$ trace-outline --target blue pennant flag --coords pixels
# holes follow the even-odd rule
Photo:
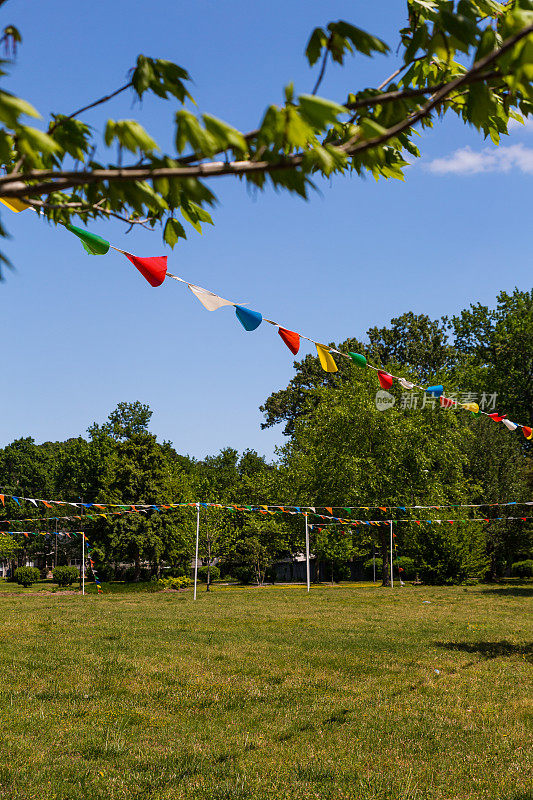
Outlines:
[[[236,305],[235,310],[237,316],[243,327],[248,331],[252,331],[259,327],[263,319],[260,313],[246,308],[242,306]]]

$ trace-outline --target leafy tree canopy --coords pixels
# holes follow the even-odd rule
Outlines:
[[[261,120],[248,131],[241,131],[208,113],[197,114],[190,91],[191,80],[186,68],[158,58],[140,54],[125,84],[72,112],[52,113],[39,128],[30,123],[41,115],[30,103],[4,90],[0,91],[0,160],[6,174],[0,177],[0,198],[23,198],[53,223],[68,223],[77,218],[83,223],[112,216],[133,224],[162,227],[164,240],[172,247],[186,234],[185,222],[201,233],[202,225],[212,221],[208,208],[216,202],[210,185],[217,176],[233,175],[260,189],[269,185],[306,197],[315,177],[352,173],[402,179],[407,162],[420,155],[414,136],[447,114],[454,114],[497,144],[507,131],[510,120],[527,118],[532,111],[533,31],[533,0],[517,0],[504,4],[491,0],[408,0],[405,23],[392,47],[377,36],[341,19],[313,29],[304,53],[316,76],[311,92],[298,92],[291,83],[285,87],[283,104],[269,103]],[[174,147],[166,153],[135,119],[107,119],[102,140],[84,116],[92,109],[108,102],[124,91],[141,100],[148,93],[179,106],[174,118]],[[348,86],[343,97],[321,97],[319,91],[330,61],[343,65],[351,57],[383,59],[385,78],[376,86]],[[10,24],[4,30],[4,41],[14,54],[23,37]],[[395,52],[393,72],[385,59],[391,52]],[[4,59],[3,76],[11,65]]]

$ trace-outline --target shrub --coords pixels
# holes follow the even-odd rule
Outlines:
[[[255,580],[255,572],[250,566],[244,565],[234,567],[233,572],[236,580],[243,584],[248,584]]]
[[[182,577],[159,579],[156,585],[162,588],[169,588],[177,590],[189,587],[192,583],[192,579],[186,576],[180,576]]]
[[[166,571],[167,576],[175,578],[180,577],[188,577],[190,573],[190,566],[185,564],[175,565]]]
[[[79,573],[77,568],[72,566],[58,566],[54,568],[52,573],[53,577],[53,581],[61,587],[70,586],[79,579]]]
[[[210,578],[211,582],[215,581],[220,579],[220,570],[216,565],[211,565],[209,569],[210,573]],[[203,566],[198,568],[198,579],[206,583],[207,583],[208,568],[207,566]]]
[[[40,573],[38,569],[33,567],[24,566],[16,569],[14,573],[14,579],[17,584],[27,588],[40,579]]]
[[[511,571],[514,576],[526,578],[527,577],[533,577],[533,559],[523,560],[525,561],[514,562],[511,567]]]

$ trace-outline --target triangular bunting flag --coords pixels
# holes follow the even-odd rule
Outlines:
[[[413,389],[415,386],[415,384],[411,382],[404,378],[398,378],[398,381],[403,388],[409,390]]]
[[[443,385],[435,385],[427,387],[426,392],[429,395],[433,397],[438,398],[443,394],[444,390],[444,389]]]
[[[252,331],[259,327],[262,321],[262,315],[258,312],[251,310],[239,305],[235,305],[236,314],[243,327],[248,331]]]
[[[278,330],[278,334],[289,349],[295,356],[298,352],[300,347],[300,337],[298,333],[279,327]]]
[[[367,361],[365,356],[357,353],[349,352],[348,354],[353,362],[357,365],[364,368],[367,366]]]
[[[110,247],[110,243],[101,237],[85,230],[69,224],[66,226],[68,230],[80,238],[81,241],[84,248],[89,254],[96,255],[102,255],[107,253]]]
[[[531,440],[533,436],[533,429],[527,426],[522,426],[522,431],[524,436],[527,440]]]
[[[518,426],[514,423],[511,421],[507,419],[502,419],[502,423],[511,431],[512,431],[516,430]]]
[[[391,388],[393,383],[393,377],[389,374],[381,370],[378,370],[378,379],[380,384],[383,389],[387,390]]]
[[[508,416],[506,415],[501,415],[496,412],[494,412],[490,414],[487,415],[496,422],[501,422]]]
[[[457,404],[455,400],[441,396],[439,399],[440,406],[443,408],[448,408],[453,406]]]
[[[315,344],[322,369],[331,374],[339,370],[333,358],[330,353],[329,348],[321,344],[315,343]]]
[[[9,208],[12,212],[18,213],[31,207],[21,199],[17,198],[0,198],[0,202]]]
[[[191,291],[208,311],[214,311],[224,306],[234,306],[233,302],[225,299],[206,289],[192,284],[188,284],[188,287]]]
[[[150,257],[144,258],[138,257],[123,251],[122,251],[130,261],[150,284],[153,287],[158,287],[164,282],[167,271],[167,256]]]

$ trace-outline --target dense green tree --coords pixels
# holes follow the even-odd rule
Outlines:
[[[502,292],[498,295],[496,308],[492,309],[479,303],[473,305],[452,318],[451,324],[454,337],[454,348],[463,357],[457,368],[458,379],[464,387],[486,395],[487,399],[496,394],[497,410],[508,414],[510,418],[526,424],[533,424],[533,291],[521,291],[516,288],[512,294]]]

